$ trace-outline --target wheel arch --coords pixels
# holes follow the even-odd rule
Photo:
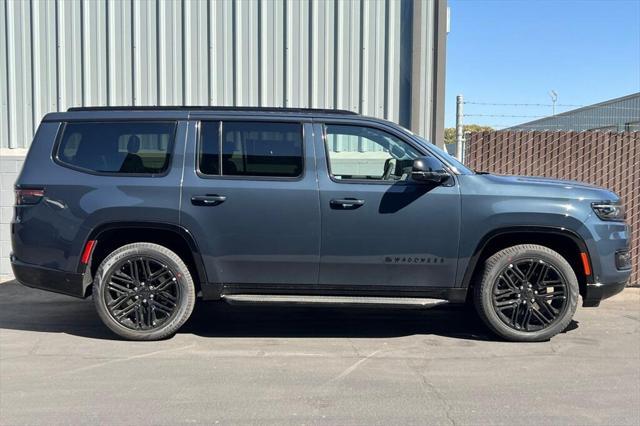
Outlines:
[[[96,242],[87,265],[79,264],[78,271],[93,278],[98,267],[107,255],[117,248],[133,242],[150,242],[165,246],[180,256],[187,265],[194,279],[195,290],[200,292],[202,283],[207,283],[206,272],[200,251],[192,234],[185,228],[174,224],[150,222],[111,222],[102,224],[94,228],[88,235],[85,242],[84,248],[88,241],[95,240]]]
[[[586,244],[580,235],[568,229],[542,226],[518,226],[498,229],[489,232],[481,239],[469,261],[463,277],[462,286],[470,290],[473,286],[485,260],[498,251],[517,244],[536,244],[545,246],[557,252],[567,260],[576,274],[580,288],[580,293],[584,296],[587,284],[593,283],[593,273],[592,264]],[[586,275],[581,253],[586,253],[586,261],[592,273]],[[468,295],[473,292],[468,291]]]

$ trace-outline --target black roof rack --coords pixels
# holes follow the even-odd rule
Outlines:
[[[358,113],[351,111],[339,109],[298,108],[278,107],[250,107],[242,106],[238,107],[228,106],[96,106],[89,107],[71,107],[67,109],[68,112],[87,111],[140,111],[167,110],[174,111],[178,110],[187,111],[227,111],[232,112],[236,111],[241,112],[278,112],[301,113],[330,114],[358,115]]]

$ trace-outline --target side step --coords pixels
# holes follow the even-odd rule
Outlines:
[[[421,298],[411,298],[346,296],[318,296],[290,295],[236,294],[222,295],[223,300],[232,305],[249,304],[259,304],[263,303],[295,305],[324,305],[347,306],[386,306],[416,308],[429,308],[449,302],[443,299]]]

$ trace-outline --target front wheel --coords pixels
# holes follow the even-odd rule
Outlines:
[[[496,253],[487,260],[481,282],[475,286],[474,297],[475,306],[480,316],[491,330],[508,341],[545,341],[562,331],[568,326],[576,310],[579,294],[578,282],[575,273],[567,261],[558,253],[544,246],[529,244],[524,244],[507,248]]]
[[[107,256],[98,268],[94,282],[93,296],[97,311],[103,322],[113,331],[120,336],[132,340],[158,340],[171,336],[184,324],[191,314],[195,303],[195,293],[193,281],[188,269],[180,257],[165,247],[150,243],[134,243],[120,247]]]

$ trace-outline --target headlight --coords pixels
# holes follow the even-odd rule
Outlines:
[[[598,202],[592,203],[592,209],[601,220],[610,221],[625,221],[625,210],[623,205],[619,202],[614,202],[606,201],[604,202]]]

